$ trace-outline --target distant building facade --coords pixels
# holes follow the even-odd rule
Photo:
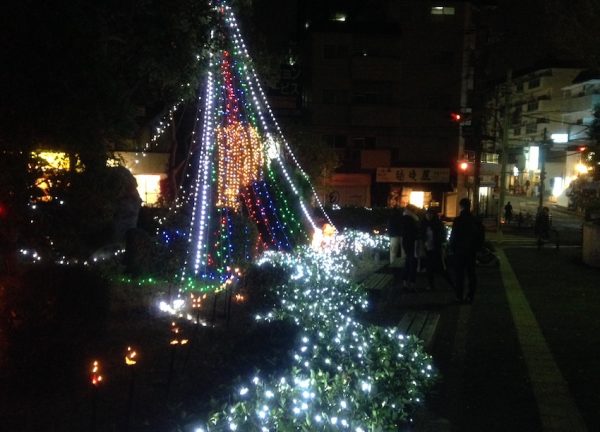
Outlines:
[[[340,205],[388,206],[411,203],[422,207],[435,206],[454,215],[457,190],[464,181],[457,179],[456,161],[464,157],[464,144],[460,124],[451,121],[450,113],[469,111],[468,93],[472,88],[472,69],[468,62],[471,44],[469,40],[470,8],[468,3],[405,1],[381,1],[376,6],[362,2],[347,2],[346,7],[328,7],[328,1],[305,9],[305,39],[306,47],[303,98],[312,137],[324,146],[335,148],[341,163],[328,185],[322,188],[321,194],[326,202],[333,200]],[[349,195],[339,189],[343,183],[345,190],[370,190],[359,198],[356,193]]]
[[[544,186],[545,196],[562,205],[567,205],[567,198],[564,193],[569,184],[581,170],[581,156],[573,147],[578,144],[583,145],[587,144],[587,127],[592,121],[593,106],[600,101],[600,80],[582,77],[583,69],[574,67],[547,67],[516,73],[512,78],[507,99],[505,92],[505,84],[499,85],[493,102],[488,102],[488,135],[496,136],[496,145],[502,138],[502,124],[508,125],[507,134],[507,171],[505,188],[512,193],[534,196],[539,193],[543,165],[545,176]],[[507,111],[508,121],[504,123],[504,116]],[[507,110],[505,108],[505,100],[509,101]]]

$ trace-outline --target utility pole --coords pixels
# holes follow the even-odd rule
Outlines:
[[[502,211],[504,207],[505,195],[506,172],[507,166],[508,133],[510,109],[509,105],[511,101],[512,95],[511,83],[512,79],[512,70],[509,69],[507,73],[507,78],[504,91],[504,103],[502,129],[501,152],[501,166],[499,190],[499,195],[497,215],[497,224],[498,230],[501,230],[501,221]]]
[[[539,155],[540,159],[540,176],[539,199],[539,205],[538,209],[541,209],[543,206],[543,202],[545,190],[545,181],[546,175],[545,168],[547,153],[549,149],[551,142],[547,138],[547,128],[544,128],[543,135],[543,140],[540,146],[540,151]]]

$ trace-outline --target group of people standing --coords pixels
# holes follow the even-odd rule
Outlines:
[[[419,214],[419,209],[410,205],[404,208],[401,214],[394,215],[390,220],[388,228],[388,233],[390,237],[390,263],[394,264],[401,256],[404,262],[401,273],[402,286],[405,290],[414,291],[418,269],[424,265],[427,277],[427,289],[434,290],[436,275],[440,275],[455,292],[458,302],[472,302],[474,297],[477,284],[475,269],[476,253],[483,245],[484,232],[481,223],[470,211],[470,201],[465,198],[458,202],[461,210],[459,216],[455,218],[450,237],[448,242],[446,228],[435,209],[430,208],[423,214]],[[465,298],[464,293],[465,276],[468,281],[468,289]],[[446,265],[446,255],[450,256],[450,266]],[[448,271],[449,266],[453,269],[453,279]]]

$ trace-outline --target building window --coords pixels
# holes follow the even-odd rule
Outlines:
[[[528,134],[537,133],[537,124],[535,123],[530,123],[526,125],[526,133]]]
[[[436,94],[431,95],[426,98],[426,106],[431,109],[438,109],[451,110],[455,106],[452,95],[436,93]]]
[[[539,87],[541,83],[540,79],[538,76],[537,78],[531,79],[528,84],[528,88],[530,89]]]
[[[520,125],[522,120],[522,106],[520,105],[516,107],[515,108],[511,115],[511,124],[514,125]]]
[[[392,82],[376,81],[357,81],[352,85],[354,86],[353,97],[353,102],[359,104],[372,104],[374,105],[391,103],[393,98],[392,86]]]
[[[347,103],[347,94],[345,90],[337,89],[323,89],[323,104],[334,104],[338,105]]]
[[[134,176],[136,180],[138,193],[144,206],[157,206],[159,203],[159,199],[161,191],[160,188],[160,181],[166,177],[166,175],[136,175]]]
[[[529,101],[527,107],[528,112],[533,111],[535,111],[539,109],[539,101]]]
[[[371,105],[386,104],[391,102],[391,95],[390,93],[374,90],[358,90],[354,92],[353,98],[353,102],[359,104],[366,104]]]
[[[499,155],[498,153],[494,153],[482,152],[481,159],[482,162],[497,164],[499,163]]]
[[[362,149],[374,149],[376,146],[376,137],[355,137],[353,140],[353,144],[355,148]]]
[[[348,57],[348,47],[344,45],[327,44],[323,46],[323,57],[326,59],[342,59]]]
[[[533,171],[534,171],[538,170],[539,156],[539,147],[537,146],[531,146],[530,148],[529,146],[529,151],[525,153],[526,161],[526,170]]]
[[[518,136],[521,135],[521,129],[519,126],[518,128],[514,128],[513,130],[513,134],[514,136]]]
[[[455,8],[453,7],[437,6],[435,6],[431,8],[431,15],[454,15],[455,13]]]
[[[344,135],[323,135],[322,140],[325,144],[331,148],[344,148],[346,147],[347,137]]]
[[[347,16],[345,12],[336,12],[331,19],[333,21],[341,22],[345,22],[347,20]]]
[[[454,53],[449,51],[442,51],[444,52],[435,53],[432,55],[431,62],[433,65],[440,66],[452,66],[454,63]]]
[[[522,82],[520,82],[516,84],[516,92],[520,93],[523,92],[524,88],[524,83]]]

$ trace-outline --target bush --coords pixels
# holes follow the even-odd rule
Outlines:
[[[284,270],[280,267],[271,265],[265,265],[261,266],[253,265],[247,269],[240,287],[238,291],[248,299],[247,305],[250,310],[252,317],[256,311],[263,311],[266,309],[272,309],[277,305],[278,299],[276,292],[276,288],[286,282],[288,276]]]

